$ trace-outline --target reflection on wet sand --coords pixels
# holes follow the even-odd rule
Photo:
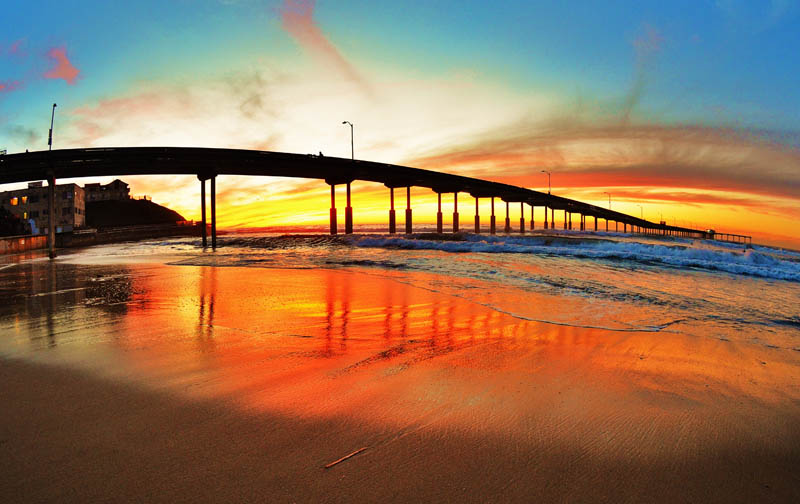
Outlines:
[[[174,395],[182,400],[219,401],[249,415],[276,415],[293,422],[337,420],[353,424],[371,450],[358,457],[384,457],[400,439],[417,439],[416,455],[437,460],[442,455],[426,451],[427,436],[438,442],[451,436],[486,440],[500,438],[510,445],[507,457],[558,468],[566,456],[603,466],[613,461],[625,467],[656,468],[691,465],[701,453],[712,459],[732,457],[746,473],[745,454],[761,450],[766,458],[797,461],[799,442],[796,426],[800,413],[797,352],[677,333],[613,331],[544,324],[516,318],[487,306],[368,272],[332,270],[295,270],[147,265],[90,267],[50,262],[32,262],[3,272],[6,286],[0,318],[1,354],[38,360],[46,350],[52,363],[85,364],[95,375]],[[551,309],[534,294],[511,289],[492,293],[495,304],[522,304],[543,311]],[[427,285],[440,281],[433,274],[415,273],[415,281]],[[482,459],[480,453],[469,453],[482,463],[506,467],[503,461]],[[528,485],[520,474],[510,476],[509,485]],[[789,475],[775,468],[769,483]],[[69,348],[77,349],[82,358],[69,359]],[[631,319],[644,318],[631,306]],[[733,476],[719,473],[717,483]]]

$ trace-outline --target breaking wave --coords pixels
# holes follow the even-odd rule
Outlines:
[[[765,247],[742,251],[690,246],[680,244],[670,245],[624,241],[615,241],[596,239],[575,239],[555,237],[504,237],[469,235],[462,235],[460,240],[450,240],[444,241],[431,239],[376,236],[353,237],[348,241],[356,247],[434,250],[457,253],[493,253],[538,254],[609,260],[622,260],[681,268],[692,268],[765,278],[800,282],[800,262],[778,257],[768,252]]]

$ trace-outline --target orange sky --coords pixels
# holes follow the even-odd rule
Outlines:
[[[610,192],[612,209],[674,224],[751,235],[759,242],[800,248],[800,153],[796,141],[776,131],[751,128],[734,123],[667,120],[639,105],[648,93],[655,57],[669,40],[650,24],[628,41],[633,81],[613,99],[604,99],[551,86],[519,86],[475,67],[454,67],[437,72],[366,57],[342,36],[331,37],[317,20],[314,1],[285,1],[272,27],[293,45],[289,53],[230,54],[231,67],[209,70],[199,79],[196,73],[168,72],[168,77],[144,78],[69,106],[58,102],[56,148],[107,146],[194,146],[252,149],[313,154],[350,158],[350,130],[342,121],[354,122],[356,158],[423,168],[503,182],[547,191],[546,169],[552,173],[553,193],[606,207]],[[219,228],[327,225],[330,189],[321,181],[225,176],[217,180]],[[125,177],[135,195],[146,195],[192,219],[199,219],[199,184],[195,177]],[[388,217],[388,189],[375,184],[355,183],[352,190],[356,224],[386,224]],[[57,65],[50,73],[78,88],[92,78],[60,47],[48,53]],[[416,187],[412,200],[415,223],[435,223],[435,194]],[[475,201],[462,194],[459,208],[464,224],[471,223]],[[452,195],[445,196],[446,223],[452,212]],[[396,192],[396,208],[404,208],[404,193]],[[113,176],[76,182],[111,182]],[[518,223],[519,205],[512,208],[512,220]],[[344,188],[340,188],[338,206],[344,208]],[[488,216],[488,201],[481,206],[481,214]]]

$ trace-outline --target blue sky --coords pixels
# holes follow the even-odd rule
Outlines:
[[[753,2],[734,1],[698,2],[491,2],[470,0],[420,2],[318,1],[314,18],[344,54],[366,65],[379,64],[426,76],[466,69],[516,90],[557,90],[566,97],[611,107],[627,93],[637,78],[638,66],[634,43],[650,31],[658,36],[658,45],[644,64],[645,89],[636,110],[649,120],[701,122],[751,128],[797,131],[800,127],[800,60],[800,7],[793,1]],[[5,54],[0,59],[0,82],[16,78],[25,81],[25,89],[1,96],[2,115],[32,127],[47,113],[48,104],[59,99],[70,106],[121,93],[141,80],[166,80],[189,76],[200,78],[245,67],[259,57],[283,63],[296,54],[296,47],[280,26],[281,1],[185,1],[132,2],[15,2],[6,6],[0,24],[0,43],[6,48],[20,39],[27,55],[24,59]],[[42,54],[53,46],[64,46],[81,74],[80,84],[66,88],[62,82],[36,82],[34,74],[48,65]]]
[[[152,145],[225,147],[348,155],[349,139],[340,122],[346,118],[357,124],[357,152],[364,158],[511,181],[534,188],[544,168],[573,175],[558,177],[574,197],[602,200],[601,180],[613,178],[619,186],[652,186],[664,203],[687,199],[685,195],[718,190],[713,201],[729,200],[731,226],[746,192],[766,201],[763,211],[793,221],[800,210],[800,19],[800,0],[744,1],[646,1],[564,2],[448,0],[409,2],[278,0],[170,0],[126,2],[44,2],[32,0],[5,4],[0,24],[0,147],[12,152],[45,149],[52,102],[58,102],[55,148]],[[134,183],[134,189],[158,196],[158,182]],[[63,50],[69,64],[57,67],[52,50]],[[186,209],[194,204],[194,187],[186,183]],[[241,184],[240,201],[248,201],[246,183]]]

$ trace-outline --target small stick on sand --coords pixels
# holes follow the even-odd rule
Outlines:
[[[324,466],[325,469],[328,469],[354,456],[366,450],[368,447],[363,447],[359,449],[334,461]]]

